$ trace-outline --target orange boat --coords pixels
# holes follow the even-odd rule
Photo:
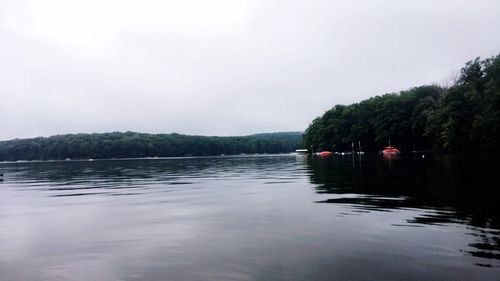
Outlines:
[[[382,152],[384,154],[398,154],[401,152],[398,149],[391,146],[388,146],[384,148]]]

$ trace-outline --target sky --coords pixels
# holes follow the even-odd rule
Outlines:
[[[445,83],[457,73],[466,62],[478,56],[485,58],[500,54],[500,39],[498,35],[500,4],[498,0],[423,0],[415,1],[383,0],[325,1],[261,0],[144,0],[138,1],[116,0],[0,0],[0,140],[70,133],[86,133],[120,131],[132,131],[148,133],[176,133],[203,135],[244,135],[263,132],[286,131],[303,131],[313,119],[336,104],[351,104],[373,96],[399,91],[426,84]]]

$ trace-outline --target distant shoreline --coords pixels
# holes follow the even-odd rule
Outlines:
[[[290,157],[295,156],[289,153],[285,153],[262,154],[245,154],[223,155],[197,156],[184,156],[162,157],[149,157],[127,158],[113,158],[91,159],[74,159],[40,160],[25,160],[5,161],[1,161],[0,164],[12,164],[35,163],[56,163],[79,162],[92,162],[115,161],[119,161],[142,160],[165,160],[188,159],[193,159],[216,158],[239,158],[278,157]]]
[[[16,139],[8,141],[0,141],[0,161],[25,161],[38,160],[47,161],[51,160],[80,159],[84,161],[91,159],[123,159],[179,157],[192,156],[209,156],[251,154],[268,154],[287,153],[295,150],[300,147],[302,140],[302,132],[290,132],[268,133],[237,137],[215,137],[195,136],[175,134],[147,134],[131,132],[115,133],[89,134],[73,134],[25,139]]]

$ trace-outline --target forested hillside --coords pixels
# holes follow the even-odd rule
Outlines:
[[[291,132],[262,134],[239,137],[218,137],[194,136],[175,134],[145,134],[130,132],[123,133],[114,132],[101,134],[77,134],[59,135],[46,138],[42,137],[26,139],[18,139],[0,142],[0,161],[27,160],[43,160],[71,158],[76,159],[87,159],[147,157],[191,156],[204,156],[224,154],[257,153],[278,153],[294,151],[299,146],[302,136],[301,132]]]
[[[500,55],[484,60],[477,59],[470,61],[463,67],[457,80],[451,87],[443,87],[432,85],[418,87],[402,92],[378,96],[350,105],[337,105],[314,120],[305,131],[303,144],[307,147],[315,150],[351,150],[351,143],[360,141],[364,151],[377,151],[388,144],[390,138],[391,143],[405,151],[432,149],[442,151],[464,152],[481,151],[499,151],[500,139]]]

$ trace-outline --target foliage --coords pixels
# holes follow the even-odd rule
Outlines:
[[[387,145],[388,141],[404,150],[417,150],[434,149],[446,151],[499,151],[500,137],[500,55],[482,61],[478,58],[469,62],[462,69],[456,84],[449,88],[440,87],[435,85],[418,87],[395,94],[385,94],[349,106],[337,105],[327,111],[320,117],[314,119],[305,132],[303,141],[304,145],[315,150],[351,150],[351,144],[361,142],[365,151],[376,151]]]
[[[226,154],[280,153],[293,151],[299,146],[303,133],[296,132],[274,133],[235,137],[216,137],[194,136],[175,134],[144,134],[132,132],[114,132],[101,134],[75,134],[59,135],[46,138],[42,137],[27,139],[18,139],[0,142],[0,161],[28,160],[75,159],[90,159],[148,157],[203,156]]]

